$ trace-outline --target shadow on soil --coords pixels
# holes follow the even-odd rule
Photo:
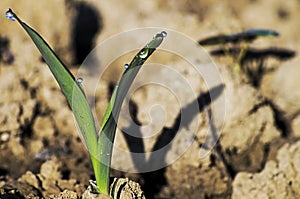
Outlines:
[[[220,96],[224,89],[224,85],[219,85],[206,92],[199,95],[198,98],[183,108],[182,108],[180,113],[178,114],[174,123],[172,127],[168,128],[164,127],[161,132],[154,145],[151,151],[153,152],[158,150],[164,147],[163,154],[159,158],[162,165],[168,165],[165,161],[166,155],[172,145],[172,141],[180,130],[180,129],[184,127],[188,127],[193,119],[200,112],[201,112],[208,106],[216,99]],[[142,133],[140,128],[141,124],[137,117],[138,109],[137,104],[130,100],[129,108],[132,118],[135,123],[127,128],[122,130],[124,136],[128,146],[131,152],[138,153],[145,153],[145,148],[142,136]],[[143,180],[143,190],[145,193],[146,198],[151,199],[155,198],[155,196],[167,182],[165,178],[165,174],[166,168],[164,168],[151,172],[144,173],[140,173],[140,175]],[[157,162],[156,157],[152,153],[147,161],[145,155],[140,158],[132,157],[135,166],[138,171],[144,171],[143,165],[149,164],[154,161]],[[135,136],[128,135],[124,132],[135,132]],[[181,118],[182,115],[189,116],[185,118]],[[196,106],[200,108],[198,110],[194,108]]]

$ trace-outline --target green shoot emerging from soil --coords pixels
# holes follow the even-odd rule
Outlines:
[[[82,80],[80,79],[76,79],[59,59],[51,48],[39,34],[25,23],[10,9],[6,13],[7,18],[18,22],[28,34],[36,45],[57,81],[71,108],[80,129],[89,152],[94,170],[97,185],[96,186],[96,191],[105,194],[109,195],[109,177],[113,144],[119,115],[123,101],[132,83],[140,68],[156,49],[167,35],[164,31],[155,35],[151,41],[141,50],[137,54],[129,64],[126,64],[125,70],[114,90],[110,101],[105,113],[99,132],[97,133],[94,120],[91,109],[84,94],[81,84]]]
[[[265,29],[250,29],[241,32],[230,34],[222,34],[210,37],[203,39],[198,42],[201,45],[205,46],[222,45],[222,49],[213,53],[218,54],[226,54],[230,57],[232,56],[233,61],[234,65],[234,69],[239,72],[240,70],[240,64],[245,57],[249,48],[249,44],[256,40],[256,39],[264,37],[277,37],[280,35],[277,31]]]
[[[203,39],[198,42],[200,45],[207,46],[220,46],[210,52],[211,55],[220,57],[222,56],[229,57],[233,66],[234,71],[244,76],[249,83],[255,87],[259,87],[261,79],[267,70],[265,66],[265,61],[267,57],[271,57],[276,58],[282,60],[293,56],[293,52],[284,50],[275,50],[271,48],[259,50],[254,48],[250,46],[257,38],[277,37],[280,35],[278,31],[266,29],[250,29],[241,32],[230,34],[222,34],[210,37]]]

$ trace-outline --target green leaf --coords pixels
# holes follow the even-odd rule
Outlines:
[[[97,147],[97,135],[93,116],[90,107],[82,90],[81,86],[79,86],[73,75],[70,72],[60,60],[46,42],[35,30],[30,27],[19,18],[17,16],[12,10],[8,10],[12,15],[19,23],[29,35],[37,47],[46,63],[53,74],[58,83],[70,106],[74,114],[76,120],[81,131],[88,150],[91,155],[96,153]],[[93,165],[95,160],[94,161],[92,156]]]
[[[99,157],[101,166],[99,166],[102,170],[99,177],[99,181],[96,179],[99,189],[105,193],[108,193],[109,177],[109,171],[111,163],[111,159],[112,149],[114,141],[117,124],[121,107],[126,95],[138,72],[144,63],[151,55],[161,43],[165,37],[166,37],[167,33],[163,31],[163,32],[156,34],[153,38],[143,49],[139,51],[131,62],[128,67],[123,74],[119,82],[115,87],[109,104],[106,110],[99,133],[98,142],[98,151],[100,151]]]
[[[247,42],[249,43],[260,37],[275,36],[279,36],[279,34],[277,31],[264,29],[250,29],[245,31],[231,34],[225,35],[226,34],[222,34],[210,37],[199,41],[198,43],[201,45],[216,45],[221,44],[234,43]]]

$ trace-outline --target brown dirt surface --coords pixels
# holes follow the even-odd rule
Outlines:
[[[300,11],[300,0],[294,0],[226,0],[222,1],[204,0],[165,1],[161,0],[144,1],[132,0],[125,1],[117,0],[78,0],[24,1],[2,0],[0,4],[0,72],[0,198],[63,198],[108,198],[102,195],[96,195],[90,191],[89,180],[94,180],[93,169],[86,148],[82,142],[72,113],[54,78],[30,39],[18,24],[5,18],[6,8],[11,8],[27,23],[41,34],[75,75],[78,71],[78,67],[93,47],[116,34],[133,29],[147,27],[158,27],[175,30],[196,41],[218,34],[230,34],[250,29],[269,29],[279,31],[280,37],[260,38],[251,43],[244,60],[239,62],[233,52],[223,47],[210,46],[204,47],[208,53],[225,51],[223,56],[212,56],[224,84],[208,88],[205,81],[197,77],[187,63],[174,57],[166,52],[158,51],[150,58],[154,62],[171,65],[197,92],[194,97],[190,97],[184,87],[177,82],[177,76],[163,69],[155,71],[144,70],[137,77],[137,83],[163,75],[162,85],[175,85],[172,93],[164,86],[151,85],[138,88],[132,95],[130,102],[122,107],[130,111],[121,111],[120,128],[117,132],[115,144],[119,149],[146,154],[138,159],[133,159],[130,154],[113,153],[111,177],[116,177],[114,183],[122,188],[114,192],[122,198],[146,198],[150,199],[167,198],[215,199],[228,198],[300,198],[300,171],[298,167],[300,159],[300,88],[300,65]],[[95,110],[100,122],[113,88],[123,71],[123,64],[130,61],[134,53],[130,53],[114,61],[97,88]],[[193,115],[189,115],[187,125],[179,128],[176,127],[182,111],[195,103],[199,103],[199,110]],[[206,145],[205,139],[209,133],[213,134],[214,123],[218,126],[224,119],[224,123],[213,149]],[[217,112],[210,113],[210,108],[218,103],[218,95],[225,93],[225,119]],[[251,78],[238,67],[257,67],[260,63],[264,68],[263,74],[257,73]],[[156,159],[149,155],[152,150],[172,141],[162,158]],[[120,129],[124,131],[130,129],[146,137],[143,140],[127,137]],[[165,162],[173,162],[165,167],[144,173],[138,171]],[[123,41],[108,49],[103,56],[113,56],[115,49],[127,43]],[[147,128],[131,126],[128,118]],[[133,40],[149,41],[142,35],[136,35]],[[189,133],[199,119],[197,130],[194,134]],[[183,48],[179,41],[174,44],[179,48]],[[178,103],[178,96],[182,96],[182,101]],[[215,97],[207,94],[217,92]],[[232,50],[241,46],[232,45]],[[157,104],[164,109],[156,108]],[[191,57],[196,60],[201,58]]]

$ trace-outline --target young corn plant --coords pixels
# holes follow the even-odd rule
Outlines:
[[[261,29],[250,29],[245,31],[226,35],[223,34],[209,37],[198,42],[200,45],[207,46],[220,46],[220,47],[210,52],[211,55],[220,57],[225,56],[231,58],[231,63],[236,74],[241,74],[244,79],[249,83],[256,88],[259,87],[263,76],[268,72],[268,68],[266,66],[266,61],[268,57],[272,57],[278,60],[282,60],[287,59],[293,57],[294,53],[291,51],[283,49],[266,48],[262,49],[257,49],[250,46],[252,42],[259,38],[266,37],[277,37],[281,34],[275,30]]]
[[[206,46],[210,46],[221,45],[221,49],[220,49],[213,51],[212,55],[227,55],[227,56],[232,58],[233,66],[234,66],[234,70],[238,72],[243,71],[243,68],[241,67],[241,63],[247,54],[249,49],[250,44],[257,39],[263,37],[277,37],[280,35],[277,31],[265,29],[251,29],[240,32],[231,34],[222,34],[206,38],[199,41],[197,42],[201,45]]]
[[[140,50],[129,64],[126,64],[125,70],[118,83],[115,87],[110,101],[105,112],[102,123],[98,132],[96,131],[95,122],[92,112],[85,95],[81,83],[81,79],[76,80],[75,78],[50,47],[42,37],[33,29],[25,23],[9,8],[6,12],[6,17],[13,21],[17,21],[30,37],[40,52],[59,85],[74,115],[83,136],[84,141],[86,145],[91,158],[92,163],[96,180],[96,183],[93,188],[99,193],[109,195],[109,182],[112,151],[118,119],[122,104],[126,95],[138,72],[144,63],[162,42],[167,35],[168,34],[164,31],[155,35],[151,41]]]

